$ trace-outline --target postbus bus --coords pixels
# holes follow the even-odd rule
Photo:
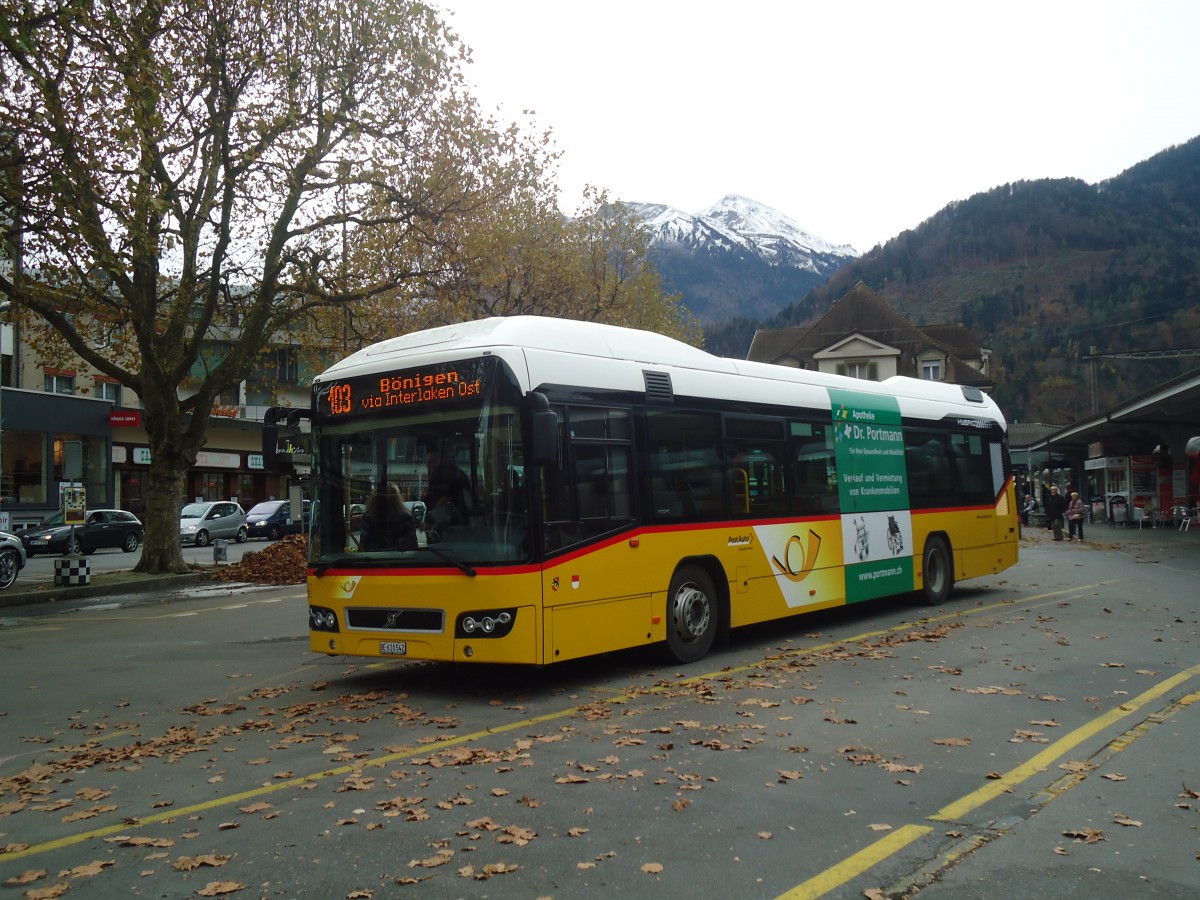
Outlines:
[[[660,644],[681,663],[698,660],[731,628],[882,597],[912,594],[932,604],[944,600],[957,580],[999,572],[1018,561],[1017,508],[1003,416],[991,398],[974,388],[901,377],[876,382],[715,356],[661,335],[608,325],[539,317],[507,317],[450,325],[385,340],[346,357],[314,380],[311,411],[273,410],[279,416],[310,416],[312,514],[307,575],[311,649],[317,653],[384,658],[543,665],[640,645]],[[273,414],[264,433],[264,456],[275,459],[279,437]]]

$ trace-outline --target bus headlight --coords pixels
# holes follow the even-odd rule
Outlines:
[[[461,638],[471,636],[479,637],[496,638],[504,637],[510,633],[515,622],[516,610],[512,609],[500,610],[474,611],[462,614],[458,618],[456,625],[456,637]]]
[[[310,625],[310,629],[315,631],[338,632],[339,628],[336,614],[331,609],[315,606],[309,606]]]

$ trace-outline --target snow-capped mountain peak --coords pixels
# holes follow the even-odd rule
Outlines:
[[[696,251],[746,253],[757,257],[769,265],[803,269],[825,275],[859,255],[850,245],[834,245],[807,232],[792,219],[768,206],[735,194],[729,194],[710,207],[696,214],[690,214],[660,203],[628,203],[642,218],[650,232],[652,246]]]
[[[720,222],[733,232],[744,235],[776,236],[785,238],[794,244],[820,253],[847,256],[859,256],[850,245],[834,245],[808,232],[789,217],[772,208],[747,197],[735,194],[728,194],[719,201],[699,214],[702,217]]]
[[[665,290],[680,296],[686,307],[704,323],[723,322],[737,317],[767,319],[826,280],[834,272],[860,255],[849,245],[835,245],[811,234],[781,212],[743,196],[731,194],[695,215],[661,203],[623,203],[642,220],[650,238],[649,254],[662,279]]]

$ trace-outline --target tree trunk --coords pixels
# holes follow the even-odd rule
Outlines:
[[[176,574],[190,571],[182,555],[179,527],[179,514],[184,503],[187,474],[194,464],[207,421],[198,422],[196,412],[189,416],[182,414],[175,387],[166,383],[168,379],[145,378],[145,391],[141,396],[143,403],[143,417],[151,452],[144,519],[145,535],[141,558],[134,571],[147,574]]]
[[[190,571],[182,556],[179,528],[179,514],[183,504],[187,468],[174,465],[166,455],[159,453],[152,442],[148,489],[144,517],[145,537],[140,560],[133,571],[148,574],[170,574]]]

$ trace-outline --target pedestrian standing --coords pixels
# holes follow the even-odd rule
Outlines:
[[[1080,543],[1084,542],[1083,527],[1086,508],[1078,492],[1072,492],[1066,513],[1069,532],[1069,540],[1073,542],[1077,539]]]
[[[1067,508],[1066,498],[1061,495],[1057,486],[1052,484],[1049,494],[1046,499],[1045,508],[1048,524],[1053,532],[1053,540],[1060,542],[1064,540],[1063,531],[1063,523]]]

